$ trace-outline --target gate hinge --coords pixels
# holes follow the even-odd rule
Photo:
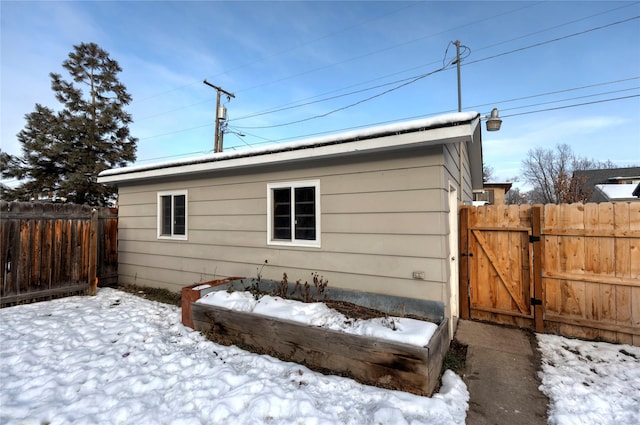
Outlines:
[[[532,297],[530,300],[530,304],[534,306],[537,305],[542,305],[542,300],[538,299]]]
[[[538,236],[530,235],[529,238],[529,242],[531,243],[535,242],[539,242],[540,240],[540,236]]]

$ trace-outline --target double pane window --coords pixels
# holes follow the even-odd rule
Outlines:
[[[187,202],[186,204],[187,195],[186,191],[176,191],[172,192],[162,192],[158,193],[158,238],[183,239],[187,239]]]
[[[319,181],[315,181],[268,184],[269,205],[268,244],[289,244],[319,246],[320,242],[319,233],[320,218],[319,197]]]

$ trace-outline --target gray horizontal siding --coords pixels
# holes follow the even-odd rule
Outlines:
[[[443,301],[442,296],[448,273],[445,262],[447,249],[447,206],[444,182],[442,147],[403,155],[393,154],[366,157],[364,162],[342,159],[312,167],[308,164],[280,169],[267,169],[256,172],[219,174],[212,178],[199,178],[188,181],[168,181],[120,187],[119,250],[121,282],[163,287],[174,290],[197,281],[233,276],[255,276],[264,259],[269,262],[262,272],[265,278],[280,280],[285,271],[293,281],[317,272],[328,278],[332,286]],[[267,245],[266,236],[267,183],[320,179],[321,205],[321,248],[305,248]],[[157,240],[157,191],[188,189],[188,241]],[[424,271],[427,280],[413,280],[412,271]]]
[[[379,276],[365,276],[354,273],[343,273],[339,275],[330,273],[322,274],[329,282],[329,290],[333,287],[338,287],[388,295],[433,300],[439,300],[442,296],[442,284],[438,282],[432,282],[416,280],[410,280],[402,281],[402,285],[398,285],[397,280]],[[185,285],[204,282],[233,276],[224,275],[214,270],[208,272],[204,271],[182,271],[154,266],[149,267],[124,263],[119,266],[119,276],[123,284],[129,283],[144,286],[157,287],[177,292]],[[286,268],[290,281],[300,278],[304,280],[311,278],[310,272],[306,270],[293,268]],[[271,273],[274,277],[269,276],[268,268],[264,268],[262,273],[265,278],[281,280],[282,273]],[[335,279],[340,279],[348,284],[343,286],[338,286]],[[258,264],[251,271],[255,274]],[[249,278],[246,284],[250,284]],[[178,280],[183,283],[177,284]]]
[[[121,248],[128,253],[127,258],[131,263],[149,267],[160,264],[162,268],[185,270],[202,270],[202,262],[247,264],[249,268],[241,271],[242,275],[255,276],[254,264],[260,265],[267,259],[270,268],[280,268],[284,272],[290,267],[312,271],[322,270],[337,273],[357,272],[369,276],[380,276],[390,278],[411,278],[412,271],[424,269],[427,280],[437,282],[443,279],[438,258],[429,258],[383,255],[362,254],[325,252],[321,251],[311,253],[297,249],[277,250],[266,248],[225,247],[213,245],[199,245],[184,243],[176,253],[175,245],[160,242],[152,244],[141,242],[128,242]],[[353,267],[359,264],[367,264],[366,269]],[[151,257],[145,250],[152,250],[155,254]],[[274,277],[279,279],[281,274]]]

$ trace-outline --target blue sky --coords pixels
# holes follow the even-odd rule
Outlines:
[[[487,114],[497,106],[504,120],[501,132],[483,133],[484,162],[493,168],[496,181],[520,175],[520,164],[529,149],[568,143],[579,156],[612,161],[621,167],[640,164],[640,2],[591,1],[583,2],[467,2],[265,1],[247,2],[199,1],[17,2],[1,1],[1,149],[15,155],[21,152],[15,135],[25,126],[24,115],[33,111],[36,103],[60,109],[50,88],[49,72],[66,73],[61,65],[75,44],[94,41],[124,68],[120,78],[134,99],[127,109],[133,115],[132,134],[139,138],[137,165],[205,154],[213,149],[216,91],[202,83],[204,79],[236,95],[226,104],[231,130],[224,138],[224,150],[240,149],[457,111],[457,85],[455,66],[444,67],[456,57],[452,41],[460,40],[464,57],[461,68],[463,110]],[[422,75],[413,83],[397,87]]]

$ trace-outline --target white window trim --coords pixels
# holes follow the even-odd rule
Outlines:
[[[188,196],[188,190],[174,190],[170,191],[163,191],[157,193],[157,239],[174,240],[188,240],[188,205],[189,201]],[[174,196],[185,195],[185,235],[173,235],[173,223],[172,226],[172,235],[167,235],[161,234],[162,230],[162,203],[161,201],[163,196],[170,196],[168,195]],[[173,201],[172,203],[172,215],[173,213]]]
[[[267,245],[288,246],[311,247],[321,248],[321,232],[320,181],[316,180],[295,181],[271,183],[267,183]],[[295,214],[292,213],[292,238],[290,241],[284,240],[273,240],[273,223],[272,218],[273,206],[273,189],[288,188],[294,189],[302,187],[315,187],[315,218],[316,240],[303,240],[295,239],[295,234],[293,222]],[[292,201],[292,208],[295,203]],[[294,199],[292,194],[292,200]]]

